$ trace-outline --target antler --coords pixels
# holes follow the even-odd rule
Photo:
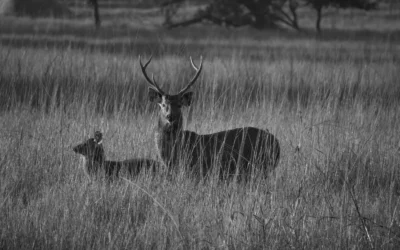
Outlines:
[[[196,71],[196,72],[195,76],[194,76],[186,87],[185,87],[180,91],[179,91],[178,95],[180,95],[186,92],[196,81],[198,77],[199,76],[202,69],[202,67],[203,59],[201,55],[200,57],[200,65],[198,69],[196,65],[195,65],[191,57],[190,56],[190,61],[192,66]]]
[[[146,72],[146,69],[150,62],[151,62],[152,58],[152,55],[149,59],[145,64],[144,67],[141,61],[141,57],[139,54],[139,60],[142,72],[144,76],[148,82],[151,86],[151,88],[155,89],[157,91],[161,94],[164,94],[163,90],[158,86],[154,78],[154,75],[152,75],[152,79],[149,78]]]

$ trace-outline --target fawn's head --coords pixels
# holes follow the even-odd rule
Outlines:
[[[139,57],[140,65],[144,76],[149,84],[150,84],[148,96],[150,101],[159,104],[160,108],[160,119],[163,124],[170,126],[181,126],[182,122],[182,115],[181,108],[184,106],[190,106],[192,100],[193,92],[188,92],[188,90],[196,81],[199,76],[202,69],[202,56],[200,59],[200,64],[198,68],[193,62],[191,57],[190,59],[191,65],[196,71],[195,75],[187,85],[177,94],[171,95],[166,93],[159,87],[154,78],[154,74],[151,79],[147,74],[146,69],[151,61],[151,57],[143,67],[140,56]]]
[[[96,131],[93,138],[90,138],[84,142],[74,147],[73,146],[73,151],[86,157],[90,160],[96,161],[100,162],[104,160],[104,150],[102,144],[102,133],[98,131]]]

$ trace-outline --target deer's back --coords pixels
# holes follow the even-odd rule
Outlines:
[[[275,150],[279,150],[279,144],[275,137],[267,131],[252,127],[245,127],[241,128],[237,128],[225,131],[218,132],[214,134],[204,135],[208,137],[208,140],[217,141],[219,148],[223,148],[224,152],[240,153],[240,155],[244,160],[251,161],[254,155],[255,156],[267,158],[276,157],[277,151]]]
[[[243,171],[248,172],[251,165],[257,165],[266,170],[270,168],[275,168],[280,154],[280,150],[279,143],[274,136],[267,131],[252,127],[245,127],[232,129],[211,134],[197,135],[190,133],[186,134],[190,139],[185,143],[191,143],[191,154],[192,159],[202,160],[203,171],[207,172],[216,163],[221,165],[221,171],[231,174],[235,173],[238,167]]]

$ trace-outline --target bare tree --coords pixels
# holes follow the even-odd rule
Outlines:
[[[258,29],[275,28],[282,24],[298,30],[299,28],[297,16],[298,2],[300,0],[209,0],[204,7],[200,8],[191,18],[183,20],[172,21],[173,17],[169,16],[166,23],[167,27],[171,28],[179,26],[187,26],[195,23],[204,22],[210,22],[219,25],[235,27],[246,26],[251,26]],[[183,2],[183,0],[168,0],[163,6],[167,6]]]
[[[99,11],[99,9],[98,0],[88,0],[88,3],[92,5],[94,10],[94,17],[96,28],[99,28],[101,24],[100,16]]]
[[[163,12],[164,16],[164,25],[167,26],[167,27],[172,25],[173,23],[173,18],[177,13],[177,12],[181,6],[184,1],[185,0],[166,0],[161,3],[161,11]]]
[[[322,12],[324,8],[330,7],[343,8],[354,8],[366,10],[366,11],[377,8],[377,1],[365,0],[304,0],[306,4],[310,6],[314,9],[315,9],[317,15],[316,22],[316,29],[319,34],[321,31]]]

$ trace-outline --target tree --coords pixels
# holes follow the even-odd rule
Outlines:
[[[376,1],[366,0],[305,0],[306,4],[311,6],[315,10],[317,14],[316,23],[316,29],[319,34],[321,31],[322,12],[323,8],[331,7],[342,8],[354,8],[366,10],[366,11],[377,8],[377,3]]]
[[[166,0],[161,3],[161,10],[164,14],[164,25],[168,27],[169,26],[173,24],[173,20],[172,22],[173,17],[177,14],[177,12],[181,6],[184,1],[185,0]]]
[[[210,0],[190,18],[185,20],[173,21],[172,20],[171,16],[166,17],[166,26],[170,28],[181,26],[185,26],[205,21],[220,25],[236,27],[249,25],[258,29],[275,28],[282,24],[296,29],[300,29],[297,20],[297,14],[298,0]],[[173,4],[180,4],[183,0],[169,0],[164,3],[164,7]]]
[[[98,0],[88,0],[88,3],[92,5],[94,10],[94,17],[96,28],[99,28],[101,24],[100,16],[99,11],[99,9]]]

